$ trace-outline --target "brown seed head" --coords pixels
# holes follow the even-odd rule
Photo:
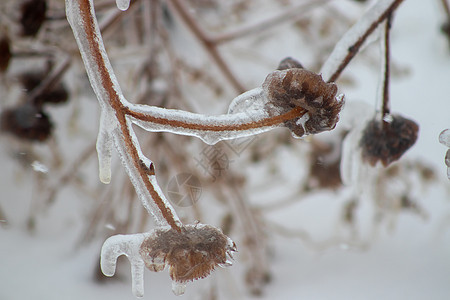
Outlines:
[[[6,109],[0,114],[0,127],[2,131],[12,134],[18,138],[30,141],[37,141],[42,142],[48,139],[52,133],[53,125],[48,115],[40,109],[33,105],[29,104],[25,104],[18,107]]]
[[[267,109],[270,113],[284,113],[296,107],[301,107],[307,111],[307,116],[299,116],[284,123],[294,134],[300,137],[306,134],[313,134],[333,129],[339,119],[339,113],[341,110],[344,102],[337,98],[336,99],[337,87],[334,83],[326,83],[321,76],[315,73],[304,69],[296,68],[293,68],[280,71],[275,71],[269,74],[265,80],[262,87],[268,100]]]
[[[6,35],[2,36],[0,34],[0,73],[4,73],[7,69],[9,65],[10,61],[12,57],[10,41],[8,37]]]
[[[152,235],[145,239],[140,248],[140,254],[144,261],[147,268],[155,272],[162,271],[168,264],[170,276],[174,281],[182,283],[206,277],[218,266],[223,266],[230,265],[231,253],[237,250],[234,243],[218,229],[209,225],[198,224],[196,225],[187,225],[183,226],[181,232],[171,229],[160,229],[155,231]]]
[[[60,82],[55,85],[43,91],[36,97],[33,101],[35,105],[40,106],[45,103],[58,104],[67,103],[69,96],[67,89],[63,83]],[[27,93],[31,93],[31,91],[39,86],[44,79],[48,76],[49,71],[41,70],[36,71],[26,72],[19,75],[19,80],[25,89]]]
[[[360,142],[360,146],[362,149],[362,159],[374,167],[379,160],[385,167],[399,159],[409,148],[413,146],[417,139],[419,127],[414,121],[396,115],[392,117],[392,122],[388,122],[377,120],[373,120],[368,123],[363,133],[363,136]]]
[[[46,17],[47,4],[46,0],[24,0],[21,5],[21,12],[20,23],[22,27],[22,36],[35,36],[38,32]]]

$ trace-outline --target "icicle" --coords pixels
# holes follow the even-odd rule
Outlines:
[[[111,171],[112,149],[113,145],[112,134],[112,130],[114,125],[114,121],[113,117],[110,112],[103,108],[101,111],[99,131],[96,146],[99,164],[99,175],[100,181],[106,184],[109,184],[111,180]]]
[[[183,295],[185,292],[186,287],[186,283],[182,283],[174,281],[172,283],[172,289],[173,293],[177,296]]]
[[[143,282],[144,270],[144,262],[138,252],[143,241],[150,233],[147,234],[118,235],[110,237],[104,243],[101,250],[101,268],[103,273],[107,276],[112,276],[115,274],[117,258],[122,255],[126,255],[130,261],[132,277],[132,293],[137,297],[143,297],[144,293],[144,286]]]
[[[342,147],[342,155],[340,169],[342,181],[346,185],[354,184],[357,180],[361,165],[361,153],[359,145],[363,130],[370,119],[373,115],[373,107],[363,102],[347,102],[346,107],[341,114],[340,128],[350,131],[344,140]]]
[[[119,9],[123,11],[125,11],[129,8],[130,2],[130,0],[116,0],[116,4]]]

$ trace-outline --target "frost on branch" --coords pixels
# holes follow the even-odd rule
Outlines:
[[[444,145],[450,148],[450,129],[445,129],[447,130],[442,131],[439,137],[439,142]],[[450,180],[450,149],[448,150],[447,150],[445,158],[445,163],[447,167],[447,176]]]
[[[144,293],[143,284],[144,265],[151,271],[157,272],[162,271],[168,266],[170,276],[173,281],[173,292],[177,295],[183,294],[187,282],[206,277],[218,266],[223,267],[232,265],[232,253],[236,251],[236,247],[233,241],[226,236],[218,229],[209,225],[198,224],[182,226],[181,231],[168,228],[160,228],[144,234],[118,235],[108,238],[102,247],[101,266],[103,273],[108,276],[114,276],[117,258],[122,255],[126,255],[130,261],[132,274],[132,291],[135,296],[142,297]]]
[[[284,126],[288,127],[295,136],[300,137],[306,134],[315,134],[324,131],[334,129],[339,119],[339,115],[344,103],[342,94],[336,97],[337,91],[337,86],[333,83],[328,83],[324,82],[321,76],[310,71],[296,67],[290,69],[279,71],[274,71],[268,75],[263,84],[263,89],[268,101],[267,108],[269,112],[276,114],[284,113],[293,109],[299,107],[306,111],[302,116],[286,121]]]

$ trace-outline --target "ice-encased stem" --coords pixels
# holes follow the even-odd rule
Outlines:
[[[131,125],[122,110],[123,105],[127,102],[124,98],[106,53],[95,14],[92,0],[66,0],[66,10],[67,18],[75,36],[90,81],[102,109],[102,114],[99,138],[106,145],[98,145],[101,179],[107,182],[110,172],[107,168],[110,164],[111,144],[110,139],[112,138],[121,158],[123,164],[144,206],[160,225],[168,224],[173,228],[179,230],[181,223],[172,207],[162,195],[159,187],[155,187],[156,180],[152,179],[148,171],[150,165],[141,152]],[[146,168],[141,166],[147,162]],[[154,202],[148,202],[151,198]]]
[[[332,82],[336,81],[340,74],[352,59],[358,52],[366,40],[373,32],[383,20],[384,20],[405,0],[381,0],[376,2],[359,20],[359,21],[348,30],[335,46],[332,52],[322,67],[320,72],[322,75],[325,81]]]

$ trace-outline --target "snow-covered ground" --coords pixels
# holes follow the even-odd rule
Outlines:
[[[366,251],[339,246],[322,252],[310,250],[300,241],[293,238],[273,237],[270,243],[274,247],[271,261],[272,279],[260,299],[409,299],[450,299],[450,182],[446,177],[446,169],[444,163],[445,147],[438,142],[439,133],[450,126],[450,51],[448,42],[438,30],[444,17],[439,1],[405,0],[396,15],[392,35],[392,55],[395,65],[408,70],[406,75],[392,78],[391,87],[392,111],[410,117],[421,126],[417,143],[404,157],[433,165],[438,178],[419,201],[428,216],[426,220],[410,213],[401,213],[391,231],[383,227],[370,242]],[[75,247],[84,226],[86,211],[91,204],[79,200],[80,195],[64,189],[54,205],[40,216],[38,230],[32,234],[25,230],[26,220],[30,210],[33,190],[30,175],[18,170],[17,162],[10,159],[10,154],[6,151],[0,151],[1,170],[0,175],[0,206],[8,217],[8,223],[0,226],[0,299],[93,299],[132,299],[128,260],[123,259],[126,269],[117,278],[99,284],[93,280],[93,270],[98,261],[102,240],[96,240],[87,246]],[[305,209],[304,202],[269,214],[270,219],[291,227],[299,223],[315,232],[332,235],[335,220],[328,220],[325,206],[336,207],[332,193],[321,193],[314,199],[309,199]],[[345,72],[356,74],[356,84],[343,90],[348,101],[363,101],[374,104],[378,81],[377,70],[357,59]],[[209,278],[188,285],[184,299],[203,299],[205,281],[224,285],[229,299],[252,299],[237,281],[232,268],[239,269],[239,253],[233,267],[219,270]],[[180,299],[173,295],[167,272],[155,273],[145,271],[145,299]],[[294,49],[282,49],[281,58]],[[270,56],[278,56],[274,47]]]

